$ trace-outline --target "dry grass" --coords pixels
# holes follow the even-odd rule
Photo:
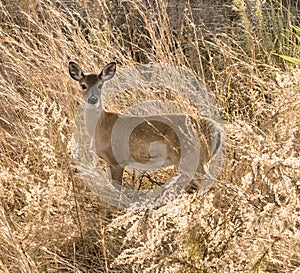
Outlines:
[[[272,54],[276,53],[300,58],[292,26],[298,24],[290,12],[294,3],[288,0],[285,7],[281,1],[267,1],[263,7],[260,1],[233,1],[229,16],[223,15],[222,27],[217,21],[200,22],[190,5],[180,6],[177,28],[173,29],[175,19],[168,16],[166,1],[159,0],[147,1],[100,1],[92,0],[67,6],[58,1],[36,0],[1,1],[0,6],[0,186],[0,272],[296,272],[300,272],[300,131],[300,114],[299,70]],[[68,148],[77,107],[81,99],[78,88],[68,76],[67,65],[69,58],[81,63],[85,71],[95,70],[111,60],[117,60],[121,66],[150,61],[185,67],[194,71],[215,96],[224,119],[227,136],[227,154],[225,164],[218,181],[206,195],[188,194],[156,210],[128,212],[111,208],[93,195],[81,180]],[[221,4],[215,6],[217,15],[227,11]]]

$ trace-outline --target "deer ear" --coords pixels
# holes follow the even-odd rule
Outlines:
[[[72,78],[77,81],[80,81],[83,77],[84,79],[84,74],[79,66],[79,65],[74,62],[70,61],[69,64],[69,73]]]
[[[99,73],[99,78],[104,80],[105,81],[109,80],[115,75],[116,69],[116,62],[112,62],[110,63],[104,67],[100,74]]]

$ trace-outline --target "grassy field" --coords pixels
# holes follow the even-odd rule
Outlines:
[[[297,19],[297,1],[245,1],[241,0],[217,1],[211,6],[205,0],[195,8],[195,3],[175,5],[173,0],[168,5],[166,0],[111,1],[101,0],[80,1],[20,0],[10,1],[0,0],[0,247],[0,272],[192,272],[300,272],[300,91],[300,70],[294,63],[299,61],[300,31]],[[108,206],[95,196],[80,178],[70,150],[70,143],[76,111],[82,100],[78,85],[68,75],[68,60],[74,60],[81,64],[84,70],[97,72],[108,62],[116,60],[120,68],[140,63],[162,63],[191,70],[214,96],[223,119],[226,132],[226,157],[223,170],[214,186],[204,196],[197,193],[187,194],[155,210],[126,211]]]

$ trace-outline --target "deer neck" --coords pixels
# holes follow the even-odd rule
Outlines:
[[[96,133],[97,123],[104,130],[112,131],[111,130],[111,129],[118,118],[119,118],[120,114],[113,112],[108,111],[101,107],[86,107],[85,112],[85,121],[86,129],[88,133],[91,138],[94,138]]]
[[[97,123],[99,119],[101,112],[105,110],[101,107],[103,106],[97,107],[92,107],[88,105],[87,105],[85,109],[85,123],[86,129],[90,137],[93,138],[95,137],[95,132]]]

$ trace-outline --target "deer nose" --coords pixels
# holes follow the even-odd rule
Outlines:
[[[94,105],[95,104],[98,102],[98,98],[94,96],[90,96],[92,97],[89,97],[87,102],[90,104]]]

